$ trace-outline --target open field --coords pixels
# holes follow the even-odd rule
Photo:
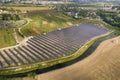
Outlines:
[[[119,51],[120,47],[120,36],[109,40],[107,40],[101,43],[93,53],[89,56],[81,61],[78,62],[70,66],[60,69],[45,73],[38,75],[38,80],[67,80],[120,80],[120,75],[119,77],[120,71],[120,57],[119,59],[120,55],[120,49]]]

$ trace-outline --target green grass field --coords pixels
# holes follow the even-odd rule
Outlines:
[[[0,29],[0,48],[11,46],[15,45],[15,40],[13,34],[13,29]]]
[[[69,26],[73,24],[74,21],[75,23],[75,20],[74,19],[67,16],[61,13],[54,10],[41,10],[39,11],[30,11],[28,12],[28,16],[31,20],[28,24],[28,25],[23,26],[21,30],[25,36],[29,36],[38,34],[49,31],[54,30],[54,29],[66,26]]]

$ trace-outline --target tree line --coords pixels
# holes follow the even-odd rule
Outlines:
[[[120,28],[120,18],[119,13],[115,12],[110,12],[102,11],[98,11],[97,13],[103,20],[104,21],[108,23],[113,26],[116,26]]]

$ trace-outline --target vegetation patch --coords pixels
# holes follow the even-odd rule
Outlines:
[[[39,11],[29,11],[27,16],[32,20],[29,24],[22,27],[21,29],[22,33],[26,36],[32,36],[46,32],[53,30],[54,30],[61,27],[62,28],[64,26],[68,26],[71,24],[68,24],[68,22],[72,24],[73,24],[73,22],[77,21],[75,20],[74,19],[63,14],[57,11],[53,10],[41,10]]]
[[[1,34],[0,35],[0,48],[1,48],[8,46],[6,47],[11,46],[15,45],[15,40],[13,34],[14,30],[13,32],[13,29],[8,29],[10,28],[6,29],[0,29]]]

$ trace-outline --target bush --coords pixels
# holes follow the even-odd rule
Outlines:
[[[5,77],[1,76],[0,75],[0,80],[7,80]]]
[[[20,20],[20,19],[19,15],[15,14],[2,14],[2,20],[12,20],[17,21],[15,20]]]

